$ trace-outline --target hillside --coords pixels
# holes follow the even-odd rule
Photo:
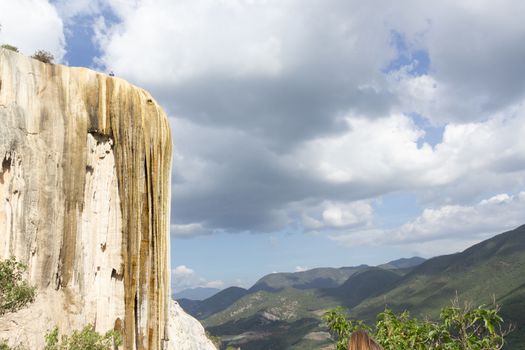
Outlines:
[[[320,291],[320,295],[331,297],[339,301],[342,306],[349,308],[354,307],[364,300],[372,296],[376,296],[389,289],[402,278],[402,275],[393,271],[379,268],[371,268],[352,275],[344,284],[339,287],[330,289],[325,289]]]
[[[353,310],[358,316],[368,318],[377,311],[383,309],[385,302],[393,308],[398,310],[407,309],[417,314],[423,314],[436,315],[440,307],[446,304],[457,294],[463,299],[478,303],[486,303],[491,301],[493,296],[498,300],[525,283],[525,227],[522,226],[514,230],[496,236],[473,246],[460,253],[436,257],[428,260],[417,267],[400,280],[395,288],[375,298],[371,298],[357,307]]]
[[[211,297],[202,301],[185,299],[179,299],[178,302],[186,312],[198,319],[204,319],[212,315],[222,311],[227,308],[248,293],[246,289],[238,287],[229,287],[217,293]]]
[[[377,266],[384,269],[407,269],[412,268],[421,264],[426,261],[426,259],[419,257],[415,257],[407,258],[403,258],[388,262],[388,263]]]
[[[477,304],[491,302],[493,295],[501,305],[503,317],[517,325],[517,330],[510,336],[508,349],[522,349],[525,344],[524,316],[525,310],[525,225],[516,229],[496,236],[473,246],[460,253],[436,257],[426,261],[406,273],[404,261],[392,262],[375,267],[360,266],[350,274],[349,278],[340,285],[332,288],[303,288],[284,287],[286,283],[294,282],[303,287],[305,280],[315,280],[319,275],[318,271],[295,278],[294,274],[281,274],[265,276],[257,284],[271,287],[270,291],[266,290],[250,291],[228,307],[204,320],[205,325],[212,334],[220,335],[226,344],[241,345],[243,349],[318,349],[328,344],[323,323],[320,318],[325,310],[342,304],[349,309],[352,316],[370,321],[387,305],[397,311],[408,310],[415,315],[436,317],[441,307],[448,305],[456,293],[464,300]],[[397,265],[401,268],[391,269]]]
[[[400,274],[392,271],[374,267],[366,267],[362,265],[361,270],[352,274],[350,278],[339,287],[318,289],[314,288],[309,289],[285,288],[276,291],[269,291],[261,290],[247,294],[238,300],[229,307],[205,319],[204,323],[210,333],[221,336],[224,341],[231,345],[240,346],[244,349],[281,349],[294,346],[300,349],[317,349],[327,343],[327,336],[325,327],[320,318],[327,310],[342,304],[352,306],[357,304],[370,295],[377,295],[383,291],[401,278]]]
[[[305,289],[322,288],[331,288],[339,286],[345,282],[351,275],[369,266],[361,265],[354,267],[330,268],[318,268],[300,272],[288,273],[275,273],[267,275],[259,280],[250,288],[250,292],[256,292],[262,290],[271,292],[275,292],[287,288]]]

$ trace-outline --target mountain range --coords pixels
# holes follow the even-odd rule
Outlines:
[[[201,320],[211,334],[221,337],[224,345],[240,346],[244,349],[322,349],[330,345],[331,341],[321,317],[327,310],[339,305],[344,306],[352,317],[372,323],[379,312],[383,311],[386,305],[396,311],[408,310],[413,316],[436,318],[441,308],[448,305],[455,296],[474,305],[491,303],[494,299],[501,307],[501,313],[508,324],[513,324],[516,330],[508,336],[506,349],[525,349],[525,229],[525,225],[495,236],[458,253],[436,257],[425,261],[421,258],[401,259],[374,267],[365,265],[339,268],[321,268],[295,273],[278,273],[265,276],[258,281],[248,290],[236,287],[228,288],[203,301],[178,300],[182,307],[191,314]]]
[[[173,293],[172,298],[177,300],[178,299],[201,300],[206,299],[214,295],[221,290],[217,288],[195,287],[197,288],[193,288],[185,289],[179,292]]]

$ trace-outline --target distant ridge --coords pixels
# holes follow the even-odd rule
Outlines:
[[[185,311],[198,319],[204,319],[227,308],[248,293],[246,289],[238,287],[230,287],[221,291],[209,298],[201,301],[190,300],[186,299],[179,299],[178,302]]]
[[[378,267],[386,269],[403,269],[415,267],[421,264],[426,261],[426,259],[421,257],[415,257],[407,258],[403,258],[391,261],[385,264],[379,265]]]
[[[221,291],[217,288],[211,288],[197,287],[183,290],[172,295],[173,299],[203,300],[208,298]]]
[[[344,283],[351,275],[357,272],[369,267],[368,265],[359,265],[361,266],[336,268],[316,268],[305,271],[289,273],[275,273],[267,275],[258,280],[249,290],[251,294],[261,290],[271,292],[276,292],[288,288],[304,289],[321,288],[332,288],[337,287]]]
[[[525,224],[515,229],[495,236],[458,253],[440,256],[426,260],[416,257],[395,260],[375,267],[365,265],[336,269],[324,268],[295,273],[283,273],[264,276],[243,296],[219,312],[206,317],[203,321],[211,334],[222,336],[225,345],[240,346],[244,349],[269,349],[273,348],[310,350],[325,348],[331,341],[320,336],[327,331],[320,317],[327,310],[339,305],[346,307],[353,318],[371,321],[387,306],[398,312],[406,310],[416,317],[437,317],[441,308],[449,304],[456,294],[464,301],[477,305],[491,302],[493,297],[502,305],[501,312],[505,321],[516,325],[516,330],[508,336],[505,349],[512,350],[525,349]],[[335,278],[331,283],[328,278],[340,277],[345,270],[350,276],[337,287]],[[312,285],[330,285],[326,287],[311,288]]]

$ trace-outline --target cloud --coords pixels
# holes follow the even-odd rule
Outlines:
[[[198,275],[194,270],[190,268],[185,265],[180,265],[172,270],[172,290],[179,292],[185,289],[200,287],[217,288],[224,288],[224,282],[220,280],[214,280],[210,281]]]
[[[0,0],[0,22],[1,26],[0,35],[0,43],[7,43],[16,46],[26,55],[31,55],[36,51],[41,49],[51,52],[54,56],[57,62],[60,62],[65,52],[65,42],[63,30],[63,23],[56,10],[47,0],[22,0],[18,1]]]
[[[331,236],[331,239],[348,246],[375,245],[397,245],[410,246],[419,251],[423,250],[428,255],[431,251],[434,255],[450,251],[451,247],[465,248],[494,234],[515,228],[523,224],[525,217],[525,191],[513,195],[502,193],[480,201],[470,206],[462,205],[447,205],[436,208],[425,208],[421,215],[397,228],[386,230],[378,229]],[[441,244],[447,242],[445,249]]]
[[[513,177],[507,185],[522,186],[525,167],[525,143],[521,136],[525,131],[525,108],[521,105],[483,122],[459,124],[448,124],[444,129],[442,142],[433,147],[426,143],[419,145],[419,141],[424,135],[425,131],[416,125],[409,116],[396,114],[381,119],[371,120],[361,117],[350,116],[346,118],[349,131],[339,136],[321,138],[310,141],[294,153],[292,157],[306,171],[313,172],[325,182],[350,188],[359,187],[365,197],[373,196],[375,191],[379,190],[383,193],[406,189],[413,190],[438,188],[442,191],[443,187],[452,186],[458,183],[467,188],[477,182],[464,180],[495,175],[506,181]],[[493,186],[500,181],[492,183],[483,181],[484,186]]]
[[[194,270],[191,269],[184,265],[178,265],[173,271],[173,275],[178,276],[189,276],[194,274]]]
[[[342,202],[338,202],[324,201],[317,206],[308,210],[303,210],[302,219],[303,227],[308,230],[345,229],[358,226],[363,226],[371,224],[373,213],[372,207],[369,202],[359,201],[346,203]]]
[[[230,232],[268,232],[282,229],[295,224],[297,216],[306,230],[319,230],[371,225],[373,216],[370,204],[364,201],[392,192],[407,190],[416,192],[423,201],[435,204],[467,202],[485,192],[522,190],[525,179],[525,143],[521,135],[525,134],[525,114],[522,106],[483,122],[460,124],[448,124],[444,129],[441,143],[433,146],[420,142],[426,132],[408,116],[399,114],[372,120],[362,117],[349,116],[345,118],[349,131],[338,136],[313,139],[288,153],[280,153],[270,150],[262,141],[252,138],[245,132],[204,127],[178,119],[174,121],[175,159],[173,186],[174,225],[172,232],[177,236],[192,236],[212,233],[218,230]]]
[[[224,286],[225,285],[223,281],[219,280],[213,280],[215,281],[210,281],[205,284],[205,287],[209,288],[213,288],[222,289]]]
[[[300,266],[296,266],[295,268],[295,272],[303,272],[308,270],[308,268],[306,267]]]
[[[211,232],[205,228],[204,228],[202,224],[198,223],[192,223],[188,224],[171,224],[171,235],[176,238],[187,238],[191,237],[211,234]]]
[[[525,110],[525,81],[520,64],[524,57],[524,49],[515,43],[525,36],[525,29],[516,16],[508,16],[525,5],[515,1],[504,1],[496,7],[489,1],[459,3],[448,0],[429,4],[409,0],[400,4],[366,2],[326,1],[264,1],[159,0],[153,2],[137,1],[121,7],[116,0],[107,3],[120,21],[114,22],[97,21],[96,39],[103,52],[98,61],[120,75],[152,91],[171,115],[174,143],[172,234],[176,237],[190,237],[217,232],[272,232],[300,227],[310,231],[376,230],[370,204],[374,199],[395,191],[411,191],[425,207],[468,206],[478,197],[500,192],[515,193],[522,190],[525,182]],[[425,143],[426,128],[414,118],[414,114],[444,132],[436,144]]]
[[[155,6],[143,1],[117,25],[98,37],[104,51],[100,61],[118,74],[153,91],[171,113],[201,124],[241,129],[260,136],[273,143],[273,147],[286,147],[315,135],[339,132],[344,125],[339,123],[338,115],[348,109],[357,110],[376,115],[388,110],[394,98],[375,82],[383,79],[379,68],[395,53],[389,45],[390,31],[377,31],[369,24],[376,17],[363,18],[340,2],[333,6],[327,6],[321,1],[312,1],[308,7],[300,1],[267,2],[263,1],[201,1],[158,1]]]

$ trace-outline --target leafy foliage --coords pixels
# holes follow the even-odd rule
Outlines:
[[[337,340],[336,345],[337,350],[346,350],[347,348],[348,341],[352,333],[358,330],[363,330],[369,332],[371,331],[371,327],[370,327],[360,320],[353,320],[347,319],[346,313],[342,307],[336,307],[336,308],[325,313],[323,318],[326,322],[329,329],[332,334],[336,336]]]
[[[49,52],[44,50],[39,50],[35,52],[31,57],[40,61],[44,63],[47,63],[52,64],[54,60],[54,56]]]
[[[10,347],[5,341],[0,341],[0,350],[27,350],[21,346]]]
[[[10,259],[0,261],[0,316],[8,312],[13,312],[34,300],[35,294],[35,288],[30,286],[27,281],[23,280],[23,275],[27,268],[24,264],[17,262],[15,258],[11,257]]]
[[[337,350],[346,350],[349,337],[355,330],[364,330],[373,334],[375,339],[382,345],[385,350],[409,349],[420,350],[489,350],[502,349],[504,344],[504,338],[512,329],[503,329],[503,320],[499,314],[499,309],[498,305],[491,306],[481,305],[474,309],[468,304],[461,305],[456,298],[450,306],[446,307],[441,310],[439,322],[428,320],[421,321],[411,317],[407,311],[398,315],[388,308],[377,316],[374,330],[360,321],[348,320],[343,308],[337,308],[326,313],[323,317],[332,333],[337,338]]]
[[[121,334],[116,331],[108,331],[103,335],[95,331],[93,325],[88,325],[80,331],[76,330],[69,336],[63,335],[59,338],[57,326],[49,333],[45,337],[46,344],[44,350],[109,350],[122,344]]]
[[[15,52],[19,52],[19,49],[15,46],[8,44],[2,44],[0,47],[4,49],[10,50]]]

